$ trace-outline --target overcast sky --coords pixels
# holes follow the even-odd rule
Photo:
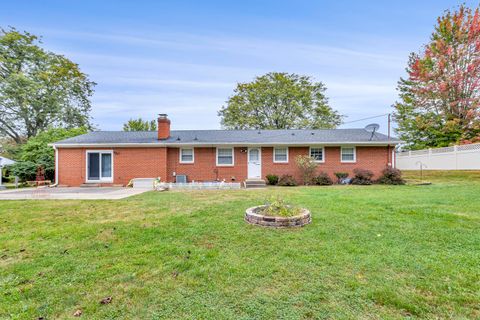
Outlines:
[[[249,82],[256,76],[272,71],[306,74],[326,84],[331,106],[347,116],[346,122],[391,112],[391,106],[397,98],[396,83],[403,74],[409,53],[420,49],[430,36],[437,18],[445,9],[454,8],[463,1],[269,1],[135,1],[83,1],[4,1],[0,15],[0,27],[11,26],[43,36],[43,46],[52,51],[63,54],[78,64],[97,84],[93,100],[93,121],[100,130],[121,130],[122,124],[130,118],[154,119],[158,113],[168,113],[172,121],[173,129],[210,129],[221,128],[217,112],[231,94],[237,82]],[[383,133],[386,128],[386,116],[375,119],[346,124],[341,127],[361,127],[371,122],[381,123]],[[472,6],[475,1],[465,1]]]

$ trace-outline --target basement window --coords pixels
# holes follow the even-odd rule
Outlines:
[[[180,163],[194,163],[194,149],[192,148],[181,148],[180,151]]]
[[[217,148],[216,160],[216,165],[219,166],[230,166],[234,164],[234,149],[232,148]]]

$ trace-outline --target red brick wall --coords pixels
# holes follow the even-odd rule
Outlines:
[[[97,148],[97,150],[113,150],[113,175],[114,177],[113,184],[118,184],[125,185],[133,178],[150,177],[161,177],[163,180],[167,174],[166,165],[167,159],[166,148]],[[95,150],[95,148],[78,148],[73,149],[67,148],[58,148],[59,166],[59,184],[63,185],[76,186],[86,182],[86,150]]]
[[[85,149],[67,149],[59,148],[57,152],[58,152],[58,183],[64,185],[77,186],[85,182]]]
[[[114,166],[114,184],[126,185],[132,178],[151,177],[160,177],[165,181],[174,181],[173,173],[187,175],[189,181],[206,181],[221,180],[232,181],[232,178],[240,182],[247,179],[247,147],[234,147],[235,166],[216,166],[216,148],[212,147],[195,148],[194,154],[195,164],[180,164],[179,159],[179,148],[158,148],[113,148],[114,152],[113,158]],[[325,147],[325,163],[319,163],[317,171],[325,171],[334,179],[333,172],[349,172],[352,176],[354,168],[363,168],[372,170],[377,177],[391,159],[391,147],[388,151],[386,147],[356,147],[356,163],[340,163],[340,147]],[[60,148],[58,152],[59,162],[59,184],[73,186],[77,186],[85,182],[86,168],[86,150],[95,150],[91,148]],[[262,176],[264,177],[268,174],[276,174],[280,176],[284,174],[292,174],[301,183],[300,173],[295,163],[296,155],[308,155],[309,147],[289,147],[289,162],[285,164],[281,163],[273,163],[273,147],[262,147]],[[113,150],[108,148],[101,148],[101,150]]]
[[[182,164],[179,160],[179,148],[168,148],[168,181],[174,181],[173,173],[187,175],[188,181],[212,181],[216,180],[235,181],[241,182],[247,179],[247,153],[241,151],[247,151],[246,147],[240,148],[238,147],[234,148],[234,166],[216,166],[216,147],[203,147],[194,149],[194,164]]]
[[[392,148],[388,149],[385,145],[381,147],[356,147],[356,163],[342,163],[340,160],[340,147],[325,147],[325,163],[318,163],[317,172],[323,171],[330,175],[331,178],[334,179],[334,172],[348,172],[352,177],[354,168],[361,168],[371,170],[377,178],[381,172],[387,165],[389,161],[387,157],[390,153],[390,162]],[[296,165],[295,158],[299,155],[309,155],[309,147],[289,147],[289,163],[273,163],[273,147],[262,147],[262,176],[264,177],[268,174],[275,174],[280,176],[286,174],[291,174],[301,183],[301,174]]]

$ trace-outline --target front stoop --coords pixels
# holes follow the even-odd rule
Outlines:
[[[80,187],[98,187],[102,186],[98,183],[83,183],[85,184],[81,184]]]
[[[245,188],[264,188],[266,187],[266,183],[265,180],[261,179],[246,179],[244,183]]]

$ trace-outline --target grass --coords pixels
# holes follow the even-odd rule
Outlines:
[[[431,174],[428,179],[434,183],[428,186],[351,186],[276,188],[257,190],[206,191],[147,193],[124,200],[107,201],[0,201],[0,319],[71,319],[75,310],[82,309],[84,319],[180,319],[316,319],[321,318],[360,319],[447,318],[455,319],[480,318],[480,173]],[[242,220],[245,208],[264,203],[271,196],[280,196],[290,203],[311,209],[313,224],[294,230],[277,230],[248,225]],[[111,304],[100,304],[100,299],[112,296]]]

